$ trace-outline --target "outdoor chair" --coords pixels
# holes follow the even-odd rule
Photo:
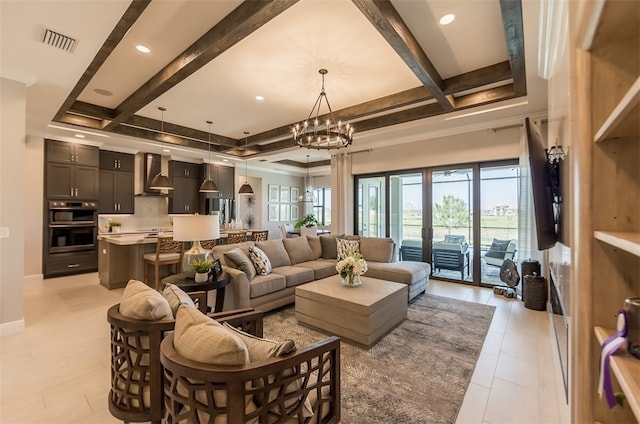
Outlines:
[[[440,270],[444,269],[457,271],[461,271],[461,279],[465,279],[465,268],[468,276],[469,272],[469,256],[468,245],[465,241],[465,237],[457,235],[446,235],[444,241],[433,243],[433,266],[434,270]]]
[[[500,240],[494,238],[492,244],[487,252],[483,256],[485,262],[489,265],[500,267],[506,259],[514,259],[517,249],[517,240]]]

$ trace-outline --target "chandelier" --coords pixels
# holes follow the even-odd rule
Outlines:
[[[337,149],[351,145],[353,140],[354,127],[347,123],[345,125],[340,121],[336,121],[326,95],[324,87],[324,76],[329,72],[325,69],[320,69],[319,72],[322,76],[322,89],[307,119],[302,123],[296,124],[292,130],[294,141],[301,147],[312,149]],[[326,121],[320,122],[320,109],[323,98],[329,111]]]

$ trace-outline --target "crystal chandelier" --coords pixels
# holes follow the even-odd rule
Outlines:
[[[325,69],[320,69],[319,72],[322,76],[322,89],[307,119],[302,123],[296,124],[292,131],[294,139],[297,145],[311,149],[337,149],[351,145],[353,140],[354,127],[347,123],[345,125],[340,121],[336,121],[326,95],[324,87],[324,76],[329,72]],[[323,98],[329,111],[326,121],[320,122],[320,109]]]

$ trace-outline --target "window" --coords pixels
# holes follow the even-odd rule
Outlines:
[[[314,204],[313,205],[313,211],[319,221],[319,225],[324,226],[329,226],[331,223],[331,188],[328,187],[324,188],[319,188],[313,189]]]

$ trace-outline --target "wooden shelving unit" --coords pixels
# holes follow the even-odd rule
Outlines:
[[[572,86],[576,97],[572,131],[578,138],[575,181],[578,194],[571,213],[579,228],[572,238],[575,251],[572,290],[575,295],[572,300],[571,329],[572,377],[571,422],[640,422],[640,360],[624,352],[617,353],[612,360],[613,383],[625,394],[627,401],[624,406],[609,409],[605,400],[599,398],[597,391],[601,342],[612,334],[617,311],[623,307],[626,298],[640,295],[640,1],[582,0],[579,8],[583,13],[572,22],[578,33],[574,63],[575,77]]]
[[[640,416],[640,360],[630,355],[622,348],[611,357],[611,369],[626,397],[626,401],[638,419]],[[614,330],[596,326],[594,330],[597,338],[600,344],[605,340],[615,334]]]

